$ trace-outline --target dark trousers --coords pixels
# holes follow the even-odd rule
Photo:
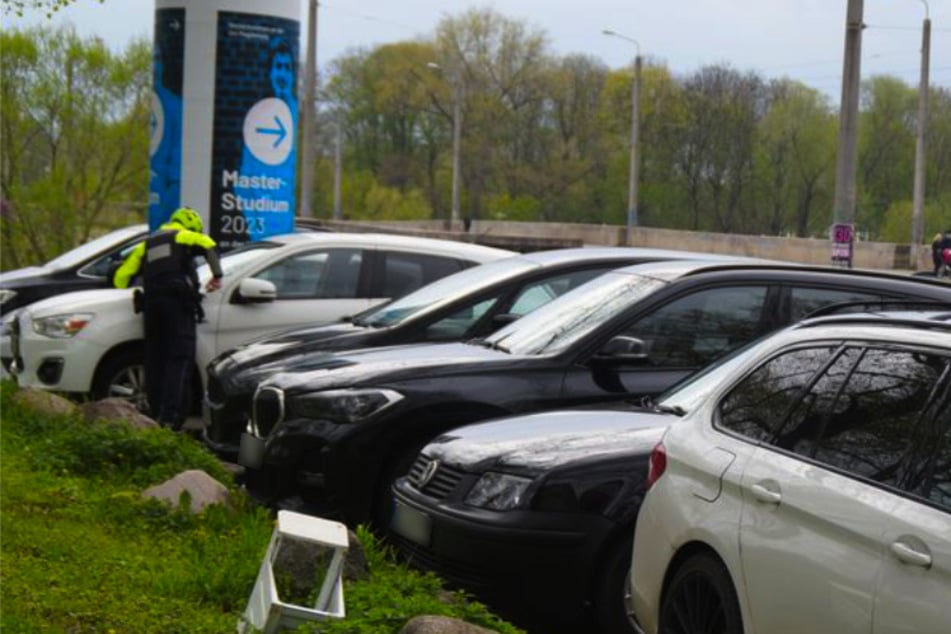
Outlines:
[[[163,424],[179,430],[188,412],[186,399],[191,371],[195,356],[196,336],[196,323],[194,303],[187,298],[176,294],[155,294],[146,297],[144,309],[145,333],[145,373],[146,389],[151,416]]]

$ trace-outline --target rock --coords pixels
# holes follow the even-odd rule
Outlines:
[[[34,388],[24,388],[17,391],[14,396],[14,400],[19,404],[44,414],[53,415],[68,415],[73,414],[79,410],[78,406],[70,400],[48,391]]]
[[[349,545],[347,555],[345,559],[343,571],[343,578],[347,581],[358,581],[367,580],[370,576],[365,550],[356,532],[348,528],[348,537]]]
[[[413,618],[404,625],[398,634],[491,634],[498,631],[488,629],[463,621],[449,617],[430,615],[421,615]]]
[[[190,496],[190,510],[194,513],[200,513],[210,504],[227,504],[231,501],[227,488],[203,471],[199,470],[190,470],[181,473],[163,483],[150,488],[142,493],[142,497],[149,497],[169,502],[174,507],[178,507],[181,494],[187,491]]]
[[[159,427],[158,423],[149,417],[143,414],[129,401],[119,398],[109,398],[86,403],[81,406],[82,413],[86,421],[93,422],[100,419],[111,420],[125,420],[137,429],[149,429]]]

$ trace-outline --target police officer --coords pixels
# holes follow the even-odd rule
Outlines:
[[[202,219],[194,209],[184,207],[174,211],[169,220],[130,253],[115,273],[114,283],[117,288],[127,288],[134,276],[142,274],[144,291],[143,309],[145,325],[145,380],[150,415],[163,425],[180,431],[187,412],[183,410],[183,402],[195,354],[196,323],[200,318],[200,292],[194,257],[201,254],[210,266],[213,276],[206,286],[206,291],[211,292],[220,289],[222,272],[214,240],[203,233]]]

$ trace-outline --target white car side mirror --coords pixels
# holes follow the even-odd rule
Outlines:
[[[239,286],[233,298],[234,303],[265,303],[274,301],[277,296],[277,289],[274,283],[266,280],[251,278],[244,278],[239,284]]]

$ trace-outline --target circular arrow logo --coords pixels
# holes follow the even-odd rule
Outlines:
[[[151,115],[150,156],[154,155],[157,151],[164,135],[165,120],[164,111],[161,100],[157,94],[153,90],[151,101]]]
[[[245,145],[255,158],[268,165],[279,165],[286,160],[293,146],[294,126],[290,109],[284,100],[271,97],[257,102],[249,111],[245,118],[243,126],[243,136]]]

